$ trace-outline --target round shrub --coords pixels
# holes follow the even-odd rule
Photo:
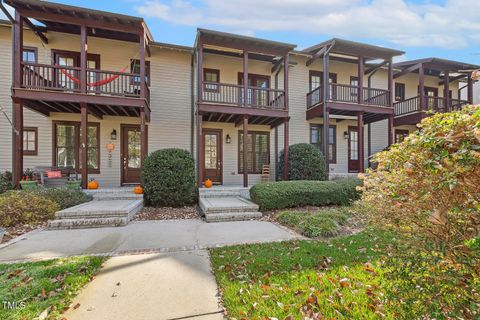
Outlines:
[[[12,173],[8,171],[7,171],[3,173],[0,173],[0,194],[13,189],[12,178]]]
[[[90,201],[91,197],[80,190],[76,190],[65,188],[44,188],[38,190],[34,192],[41,197],[44,197],[58,204],[59,208],[61,210],[81,204]]]
[[[320,150],[313,145],[306,143],[302,143],[289,146],[289,150],[288,159],[289,163],[288,170],[288,180],[326,180],[327,177],[324,157]],[[283,177],[284,167],[284,151],[282,150],[280,154],[278,167],[279,177]]]
[[[51,200],[31,192],[19,191],[10,191],[0,195],[0,226],[5,227],[10,227],[23,224],[38,224],[54,218],[54,214],[60,209],[58,205]]]
[[[171,207],[179,207],[195,203],[197,196],[197,191],[195,175],[195,166],[194,159],[188,151],[176,148],[159,150],[152,153],[147,156],[144,162],[143,179],[144,194],[147,205],[158,207],[166,206]]]

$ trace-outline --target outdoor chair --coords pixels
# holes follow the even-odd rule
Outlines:
[[[66,186],[67,181],[74,180],[78,180],[78,174],[74,168],[64,167],[61,168],[53,166],[39,166],[34,168],[34,179],[38,180],[42,186],[49,188],[61,188]]]

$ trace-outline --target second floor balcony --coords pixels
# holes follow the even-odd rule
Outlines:
[[[389,107],[389,90],[356,86],[334,83],[329,84],[327,101],[331,102],[335,102],[355,104],[384,107]],[[307,102],[307,109],[320,105],[323,101],[323,87],[320,86],[306,94]]]
[[[458,110],[469,103],[467,100],[455,99],[447,99],[443,97],[429,96],[420,96],[420,95],[395,103],[394,106],[395,116],[398,117],[422,112],[423,111],[442,112],[446,112]]]

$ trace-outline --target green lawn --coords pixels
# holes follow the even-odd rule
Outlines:
[[[69,306],[79,289],[89,282],[99,269],[105,258],[99,257],[71,257],[73,258],[57,259],[39,262],[10,264],[0,265],[0,299],[0,319],[11,320],[29,320],[36,317],[47,308],[52,307],[49,319],[61,318],[60,312]]]
[[[379,259],[387,250],[387,244],[394,240],[389,237],[368,230],[358,234],[329,242],[309,241],[299,241],[254,245],[237,246],[211,250],[213,268],[223,295],[223,300],[230,318],[241,318],[262,319],[269,316],[281,319],[299,319],[319,314],[318,319],[377,319],[383,316],[386,319],[394,319],[394,314],[386,309],[382,287],[382,270],[379,266]]]

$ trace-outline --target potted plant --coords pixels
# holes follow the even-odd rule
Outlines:
[[[21,189],[23,190],[30,191],[37,190],[38,188],[38,186],[37,181],[33,180],[30,179],[28,175],[25,175],[20,182]]]
[[[74,180],[70,180],[66,181],[66,186],[68,189],[77,190],[81,188],[81,181],[76,179],[72,179]]]

